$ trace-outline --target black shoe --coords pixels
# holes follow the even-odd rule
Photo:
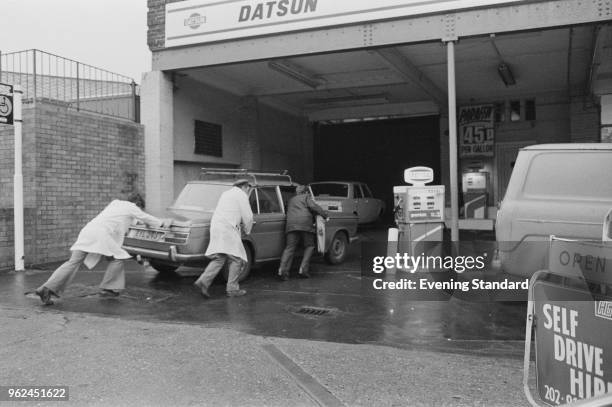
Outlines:
[[[55,293],[46,287],[44,286],[43,286],[35,290],[35,292],[40,298],[44,305],[50,305],[54,304],[53,300],[51,298],[52,295],[58,297]]]
[[[311,277],[311,276],[308,271],[300,271],[298,275],[299,275],[300,279],[301,278],[307,279]]]
[[[205,287],[200,283],[196,282],[194,282],[194,286],[198,287],[202,296],[207,299],[211,298],[210,297],[210,293],[209,295],[207,288]]]
[[[227,296],[230,297],[237,297],[242,296],[246,294],[246,290],[241,289],[237,290],[227,291]]]
[[[99,293],[99,294],[101,297],[110,298],[118,297],[120,294],[120,292],[115,290],[109,289],[102,289]]]
[[[282,273],[278,275],[278,278],[282,281],[287,281],[289,280],[289,276],[288,273]]]

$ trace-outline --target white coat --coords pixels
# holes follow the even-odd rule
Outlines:
[[[83,227],[78,236],[77,240],[73,245],[70,250],[78,250],[92,254],[96,254],[104,256],[111,256],[117,259],[128,259],[132,257],[122,248],[125,235],[130,225],[137,219],[152,227],[158,228],[162,226],[162,221],[146,213],[133,203],[128,201],[117,200],[113,200],[93,219]],[[99,256],[90,256],[97,263]],[[86,265],[91,268],[92,267],[86,260]],[[89,263],[96,264],[91,261]]]
[[[241,235],[241,227],[247,235],[250,233],[253,223],[253,214],[250,206],[248,197],[242,189],[234,186],[229,190],[224,192],[221,196],[218,202],[211,220],[210,241],[205,255],[209,256],[220,253],[232,255],[248,261],[245,249],[242,242]]]

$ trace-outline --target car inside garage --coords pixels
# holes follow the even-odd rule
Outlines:
[[[393,185],[404,185],[403,172],[405,168],[424,165],[433,169],[436,175],[435,184],[440,184],[440,155],[439,116],[424,116],[426,117],[379,120],[361,120],[349,123],[329,124],[318,123],[315,127],[314,142],[314,181],[357,181],[367,183],[374,197],[384,200],[386,209],[383,213],[384,224],[391,224],[393,220]]]

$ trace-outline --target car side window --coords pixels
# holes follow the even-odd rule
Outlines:
[[[363,193],[362,195],[361,186],[360,188],[359,184],[353,184],[354,194],[354,198],[357,199],[363,198]]]
[[[269,213],[282,213],[280,202],[278,196],[276,187],[262,187],[258,189],[259,208],[260,214]]]
[[[366,198],[372,198],[373,196],[370,189],[369,188],[367,184],[361,184],[363,193]]]
[[[296,187],[294,186],[280,186],[280,190],[283,202],[284,207],[286,212],[288,205],[289,200],[294,196],[295,196]]]
[[[253,214],[257,214],[258,213],[257,200],[257,191],[256,189],[252,189],[250,192],[249,199],[250,206],[253,213]]]

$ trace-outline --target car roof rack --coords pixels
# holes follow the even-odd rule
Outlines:
[[[199,180],[217,181],[226,182],[232,182],[242,178],[249,179],[253,185],[277,184],[286,185],[293,185],[292,180],[287,170],[285,170],[274,172],[267,172],[245,169],[210,168],[202,168],[200,175]]]

